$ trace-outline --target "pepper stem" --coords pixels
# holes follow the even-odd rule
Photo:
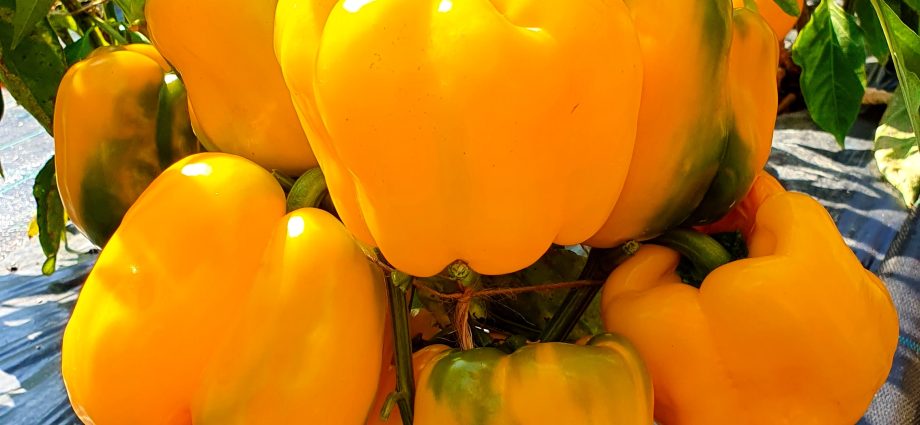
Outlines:
[[[94,15],[92,15],[92,19],[96,26],[108,35],[114,40],[116,45],[125,45],[130,43],[119,31],[114,28],[105,20]]]
[[[540,337],[541,342],[557,342],[566,340],[601,288],[600,284],[584,287],[570,290],[559,308],[549,322]],[[635,241],[629,241],[615,248],[596,248],[591,250],[586,263],[578,280],[605,280],[612,271],[639,250],[639,243]]]
[[[462,350],[466,351],[475,347],[472,332],[469,323],[469,319],[471,304],[476,290],[480,289],[482,285],[481,276],[470,267],[464,261],[458,260],[451,264],[447,268],[447,273],[450,279],[455,280],[463,291],[463,296],[457,301],[453,323],[457,333],[458,344]]]
[[[73,17],[78,26],[83,33],[84,38],[88,36],[94,47],[110,45],[105,39],[101,30],[94,24],[93,15],[89,9],[83,7],[79,0],[62,0],[61,2],[65,8]]]
[[[271,172],[272,176],[276,179],[281,186],[285,192],[290,192],[294,185],[295,180],[277,170],[272,170]]]
[[[302,208],[316,208],[320,206],[327,195],[327,187],[323,172],[318,166],[307,171],[296,180],[291,188],[287,198],[287,211],[290,212]]]
[[[391,320],[394,332],[394,336],[396,375],[396,389],[399,396],[395,401],[400,410],[401,419],[404,425],[412,425],[413,419],[413,409],[415,385],[413,373],[411,340],[409,332],[408,316],[409,312],[406,300],[406,290],[411,284],[411,276],[398,271],[387,274],[387,283]]]
[[[662,245],[677,251],[691,262],[704,277],[717,268],[731,261],[731,255],[723,246],[710,236],[698,231],[690,229],[675,229],[664,234],[651,241],[652,243]]]

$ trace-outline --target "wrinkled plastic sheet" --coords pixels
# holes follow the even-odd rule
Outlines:
[[[870,140],[847,138],[848,151],[838,149],[831,135],[813,130],[813,125],[803,113],[780,117],[768,170],[779,178],[788,189],[811,194],[827,207],[849,245],[867,268],[879,274],[888,287],[897,306],[900,319],[901,339],[890,376],[861,423],[905,425],[920,424],[920,279],[920,219],[916,211],[911,212],[879,174],[873,160]],[[68,424],[79,423],[71,411],[60,375],[61,336],[83,279],[91,268],[92,256],[59,271],[50,277],[37,277],[41,258],[40,249],[32,243],[20,257],[20,261],[27,264],[15,273],[0,277],[0,424]],[[827,355],[847,355],[841,352]]]

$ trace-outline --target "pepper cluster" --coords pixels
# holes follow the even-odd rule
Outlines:
[[[71,68],[62,84],[55,119],[59,185],[71,219],[104,249],[86,283],[63,338],[63,375],[71,402],[82,421],[95,424],[375,424],[708,424],[725,422],[847,424],[857,421],[891,368],[899,325],[883,283],[859,264],[823,208],[805,195],[789,193],[762,170],[768,158],[776,112],[777,34],[758,12],[727,0],[674,0],[671,8],[649,0],[288,0],[258,2],[147,0],[146,13],[153,44],[106,47]],[[571,292],[547,314],[481,302],[482,294],[524,293],[518,284],[551,253],[586,261]],[[576,341],[568,335],[602,286],[596,313],[603,327]],[[98,103],[108,111],[91,130],[84,112]],[[736,234],[731,252],[716,240],[727,231]],[[427,319],[408,321],[409,303]],[[112,74],[133,76],[101,89]]]

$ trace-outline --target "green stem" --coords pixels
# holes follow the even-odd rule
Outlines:
[[[89,37],[94,47],[104,46],[109,44],[105,39],[103,34],[93,21],[93,16],[89,10],[84,10],[79,0],[62,0],[61,2],[69,13],[73,16],[79,27],[82,31],[84,36]]]
[[[277,170],[272,170],[271,172],[272,176],[276,179],[281,186],[285,192],[290,192],[293,187],[295,183],[295,180],[285,174],[282,173]]]
[[[690,229],[674,229],[653,240],[652,243],[665,246],[675,250],[685,257],[705,276],[717,268],[731,261],[731,255],[724,247],[711,237],[703,233]]]
[[[908,81],[908,71],[904,62],[900,48],[894,42],[892,31],[893,31],[888,22],[879,0],[869,0],[876,12],[883,30],[896,71],[898,79],[902,84]],[[915,142],[920,148],[920,118],[917,113],[918,105],[913,105],[910,96],[907,95],[907,86],[900,91],[908,111],[908,116],[915,135]]]
[[[114,2],[110,1],[109,1],[104,4],[103,8],[104,14],[106,18],[110,18],[114,20],[117,20],[117,15]]]
[[[401,418],[404,425],[412,425],[413,419],[413,407],[415,386],[413,373],[411,340],[409,332],[408,316],[409,310],[406,301],[406,288],[411,285],[411,276],[398,272],[392,272],[387,277],[387,284],[391,318],[394,333],[394,337],[397,392],[401,395],[396,402],[400,410]]]
[[[570,290],[561,305],[547,325],[540,337],[541,342],[556,342],[566,340],[602,287],[598,285]],[[609,249],[595,248],[590,251],[586,264],[581,273],[578,280],[604,280],[619,265],[638,251],[639,243],[634,241],[630,241],[618,247]]]
[[[116,43],[116,45],[123,45],[130,44],[128,40],[117,30],[114,28],[105,20],[93,15],[92,18],[97,27],[101,29],[113,39]]]
[[[287,210],[290,212],[302,208],[316,208],[320,206],[327,192],[327,187],[323,172],[318,166],[307,171],[294,182],[287,197]]]
[[[461,288],[471,288],[476,290],[481,289],[481,275],[470,267],[463,261],[458,260],[447,267],[447,274],[449,279],[452,280],[457,281]]]

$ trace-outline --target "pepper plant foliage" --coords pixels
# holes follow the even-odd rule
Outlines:
[[[772,0],[784,11],[793,16],[809,12],[810,19],[801,30],[792,48],[793,60],[802,67],[801,90],[811,115],[820,127],[833,134],[841,145],[858,114],[866,82],[864,65],[869,54],[883,62],[892,61],[901,84],[897,106],[904,111],[888,115],[898,117],[897,148],[891,148],[892,137],[885,136],[879,149],[886,149],[879,162],[885,174],[900,187],[904,187],[905,173],[900,171],[895,177],[885,170],[902,170],[911,155],[919,155],[908,144],[919,146],[916,135],[920,122],[920,38],[917,34],[917,12],[920,8],[920,0],[810,0],[805,9],[800,11],[797,0]],[[0,80],[16,100],[50,133],[57,88],[68,66],[80,60],[100,45],[130,42],[145,42],[144,0],[0,0]],[[53,196],[42,196],[38,220],[43,247],[52,259],[58,243],[52,242],[61,235],[62,222],[43,216],[49,211],[59,211],[48,202],[58,202]],[[36,179],[36,194],[54,193],[53,178]],[[908,203],[915,202],[917,190],[913,190],[907,199]],[[892,126],[889,122],[880,134],[890,135]],[[908,187],[917,179],[908,177]]]
[[[802,67],[801,88],[810,113],[820,127],[832,133],[841,145],[857,117],[865,87],[865,64],[868,53],[876,56],[880,63],[892,61],[903,89],[900,93],[908,111],[909,120],[913,129],[920,127],[920,49],[920,41],[915,28],[910,28],[901,17],[913,15],[915,23],[916,13],[920,8],[920,0],[849,0],[842,5],[834,0],[821,0],[814,8],[810,19],[798,36],[792,49],[794,61]],[[779,5],[784,0],[776,0]]]

